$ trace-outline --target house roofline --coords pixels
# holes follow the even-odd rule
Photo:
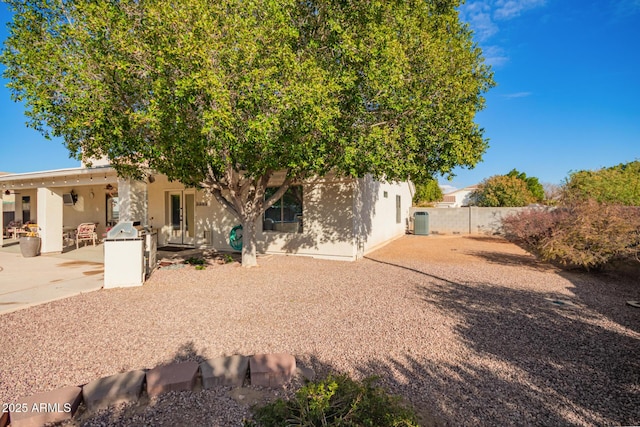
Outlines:
[[[82,175],[82,176],[99,174],[104,173],[111,175],[116,173],[115,169],[109,166],[98,166],[90,168],[82,167],[52,170],[21,173],[12,173],[0,175],[0,182],[17,181],[47,178],[55,178],[73,175]]]

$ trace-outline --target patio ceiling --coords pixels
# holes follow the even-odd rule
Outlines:
[[[85,167],[25,173],[0,175],[0,187],[3,191],[10,190],[45,187],[49,188],[75,186],[76,185],[95,185],[111,183],[112,184],[117,182],[117,174],[114,168],[106,166],[99,166],[90,169]]]

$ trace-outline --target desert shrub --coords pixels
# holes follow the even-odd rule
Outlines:
[[[385,427],[390,426],[418,426],[415,413],[403,405],[398,397],[390,396],[381,388],[373,385],[374,379],[370,378],[361,383],[355,381],[344,375],[330,376],[323,380],[309,383],[300,389],[293,398],[287,401],[280,399],[261,407],[254,409],[254,418],[257,424],[248,423],[244,425],[257,425],[265,427],[295,426],[342,426],[346,427],[367,426]]]
[[[601,268],[615,260],[639,260],[638,256],[640,249],[640,208],[617,205],[604,204],[591,200],[551,210],[535,210],[523,211],[507,217],[503,221],[503,228],[508,238],[519,241],[543,259],[569,266],[578,266],[586,269]]]
[[[502,223],[503,231],[508,239],[520,242],[531,249],[537,249],[540,243],[551,236],[561,216],[567,216],[569,212],[565,209],[533,208],[529,210],[523,210],[507,216],[503,218]]]

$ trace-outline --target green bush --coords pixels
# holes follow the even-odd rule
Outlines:
[[[474,197],[478,206],[487,207],[521,207],[536,202],[536,200],[529,190],[525,181],[516,176],[502,175],[495,175],[483,181],[474,193]]]
[[[437,180],[432,179],[422,183],[416,183],[416,191],[413,197],[413,204],[416,206],[426,206],[442,200],[443,198],[443,194]]]
[[[391,396],[381,388],[373,385],[375,379],[369,378],[360,383],[352,380],[346,375],[330,376],[323,380],[309,383],[300,389],[293,398],[287,401],[280,399],[254,410],[254,418],[257,424],[246,422],[247,426],[279,427],[290,426],[303,426],[384,427],[418,426],[415,413],[403,405],[400,398]]]
[[[183,261],[187,264],[197,266],[201,265],[200,266],[205,264],[205,260],[202,258],[191,257]]]
[[[618,204],[629,206],[640,206],[640,160],[594,171],[579,171],[571,173],[569,178],[565,184],[563,198],[569,203],[593,199],[601,203]]]
[[[543,202],[545,198],[545,193],[544,188],[542,184],[540,184],[539,179],[535,177],[528,177],[524,172],[520,172],[515,168],[509,172],[506,176],[512,176],[524,181],[531,195],[532,195],[536,202]]]

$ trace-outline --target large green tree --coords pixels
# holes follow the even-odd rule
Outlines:
[[[483,207],[521,207],[535,202],[536,200],[527,187],[526,182],[516,176],[508,175],[496,175],[484,180],[479,184],[478,188],[474,193],[477,205]]]
[[[285,0],[123,0],[8,0],[14,15],[1,59],[15,100],[24,102],[31,126],[49,135],[62,137],[73,156],[86,159],[107,156],[122,176],[141,177],[153,169],[189,186],[207,189],[244,224],[243,265],[256,265],[256,224],[264,211],[283,195],[290,183],[329,173],[357,177],[367,174],[389,180],[424,179],[437,173],[450,173],[455,166],[475,166],[488,145],[473,118],[483,106],[483,94],[494,82],[468,27],[458,20],[458,0],[373,1]],[[265,188],[276,171],[286,172],[278,190],[265,201]]]
[[[640,161],[636,160],[631,162],[593,171],[587,170],[572,172],[564,185],[563,197],[566,204],[591,199],[601,203],[626,205],[631,206],[640,206]]]
[[[527,188],[537,203],[544,201],[545,197],[545,191],[543,185],[539,181],[538,177],[528,177],[525,172],[520,172],[514,168],[506,175],[510,176],[515,177],[525,182]]]
[[[427,206],[433,203],[442,200],[443,194],[438,182],[437,179],[430,179],[424,182],[418,182],[414,184],[416,188],[415,193],[413,197],[413,204],[417,206]]]

